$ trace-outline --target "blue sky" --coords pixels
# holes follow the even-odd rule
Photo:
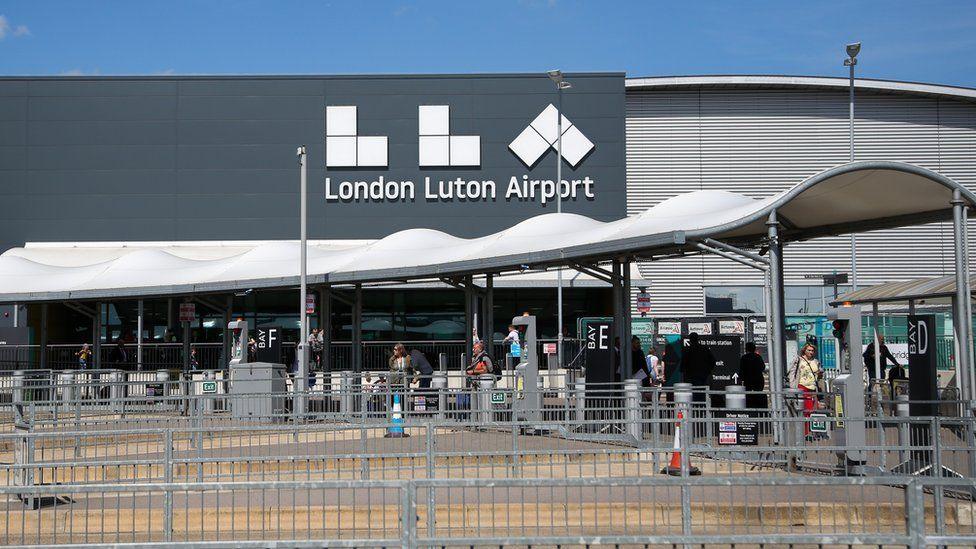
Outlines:
[[[844,43],[856,40],[864,42],[858,73],[866,77],[915,81],[976,87],[976,1],[915,1],[825,2],[811,1],[644,2],[563,0],[427,1],[264,1],[186,0],[145,1],[0,0],[0,74],[310,74],[519,72],[561,68],[566,71],[601,70],[625,71],[631,76],[695,74],[791,74],[844,76]]]

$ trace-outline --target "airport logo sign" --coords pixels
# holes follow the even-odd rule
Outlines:
[[[508,182],[491,179],[472,179],[462,176],[437,177],[423,176],[421,181],[393,179],[383,175],[367,178],[333,182],[331,176],[325,179],[326,201],[414,201],[418,196],[428,201],[493,201],[500,197],[508,201],[538,201],[544,204],[555,201],[558,194],[565,200],[593,200],[595,180],[586,175],[557,182],[551,179],[532,179],[528,173],[504,175]],[[456,134],[451,131],[451,110],[449,105],[419,105],[417,162],[421,169],[466,168],[481,168],[481,135]],[[327,169],[389,168],[389,135],[361,135],[358,128],[359,110],[355,105],[326,106],[325,164]],[[551,150],[559,149],[558,110],[551,103],[507,146],[530,170]],[[595,145],[566,117],[562,116],[561,157],[574,169],[595,149]]]
[[[509,149],[527,165],[531,168],[542,158],[549,149],[557,150],[559,130],[559,124],[557,120],[558,110],[550,103],[509,145]],[[562,141],[560,146],[563,159],[575,168],[596,146],[563,114],[561,121]]]

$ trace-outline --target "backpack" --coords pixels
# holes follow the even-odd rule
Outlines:
[[[501,364],[485,352],[484,356],[491,361],[492,367],[492,373],[495,377],[497,381],[501,379],[502,375],[502,369]]]

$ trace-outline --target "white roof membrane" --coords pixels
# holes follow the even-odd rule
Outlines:
[[[774,196],[756,199],[724,191],[695,191],[664,201],[638,215],[606,223],[571,213],[538,215],[497,233],[467,240],[434,230],[419,228],[401,231],[376,241],[365,241],[342,245],[311,241],[308,256],[308,279],[311,284],[402,281],[555,266],[625,257],[636,258],[693,250],[692,240],[710,238],[750,245],[765,239],[768,214],[775,209],[784,226],[782,237],[788,241],[849,232],[919,224],[951,217],[951,199],[957,189],[968,205],[976,205],[976,196],[957,183],[930,170],[899,162],[855,162],[824,171]],[[245,288],[293,287],[298,284],[299,244],[295,241],[254,243],[194,243],[154,246],[126,243],[75,245],[48,243],[11,249],[0,255],[0,302],[48,301],[225,292]]]

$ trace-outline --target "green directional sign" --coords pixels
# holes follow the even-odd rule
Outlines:
[[[828,417],[824,414],[814,413],[810,415],[810,431],[814,433],[828,433]]]
[[[491,402],[494,404],[506,404],[506,394],[503,392],[493,392],[491,395]]]
[[[205,394],[212,394],[217,392],[217,385],[216,381],[204,381],[202,384],[202,392]]]

